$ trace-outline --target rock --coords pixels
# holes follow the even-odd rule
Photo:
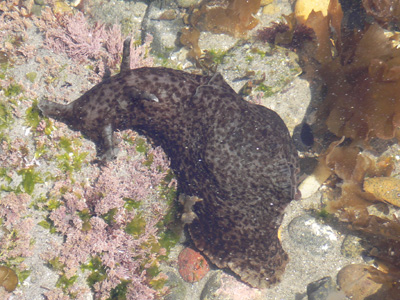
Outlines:
[[[275,1],[271,0],[261,0],[260,2],[260,6],[265,6],[273,3]]]
[[[280,10],[279,6],[276,5],[272,3],[270,4],[268,4],[263,7],[262,12],[263,14],[268,15],[272,15],[277,13],[281,11]]]
[[[360,242],[361,239],[358,237],[350,235],[347,235],[342,243],[341,252],[345,257],[352,258],[356,258],[361,256],[364,249],[361,245]]]
[[[370,278],[370,274],[367,269],[368,265],[358,264],[352,264],[346,266],[340,270],[337,276],[337,281],[340,288],[345,294],[353,300],[361,300],[365,299],[372,300],[385,299],[378,295],[374,295],[380,290],[383,285],[380,283],[375,282]]]
[[[183,279],[187,282],[195,282],[199,281],[207,274],[210,269],[208,264],[204,257],[197,251],[190,248],[186,248],[182,250],[178,257],[178,262],[179,272]]]
[[[215,276],[214,278],[210,280],[210,285],[207,287],[213,289],[215,286],[218,290],[205,293],[204,290],[201,295],[200,300],[257,300],[274,299],[278,299],[277,297],[271,297],[265,298],[265,294],[262,292],[263,290],[252,288],[248,285],[244,283],[239,281],[234,277],[230,275],[224,274],[223,270],[218,270],[219,275]],[[196,298],[190,298],[190,300],[194,300]],[[279,299],[284,299],[280,296]],[[263,291],[269,291],[268,289]]]
[[[313,217],[307,214],[299,216],[293,219],[289,225],[288,228],[289,235],[293,241],[306,250],[316,255],[321,255],[328,252],[328,250],[332,248],[334,243],[337,239],[337,235],[330,226],[324,224],[320,222]]]
[[[228,81],[232,83],[232,87],[237,93],[246,82],[246,78],[250,77],[248,73],[252,72],[257,76],[265,74],[265,78],[262,83],[264,88],[260,88],[260,91],[268,92],[271,95],[279,91],[300,74],[302,71],[297,61],[297,55],[292,52],[282,48],[272,48],[267,44],[259,41],[253,42],[245,41],[247,42],[238,42],[233,48],[229,50],[223,61],[224,70],[220,70]]]
[[[267,44],[258,41],[252,42],[239,42],[226,53],[222,60],[221,67],[217,70],[222,73],[236,92],[240,91],[246,95],[246,86],[253,96],[257,95],[258,103],[278,113],[284,121],[290,132],[301,122],[305,114],[309,102],[311,98],[309,84],[304,80],[297,77],[302,72],[297,60],[297,55],[291,51],[278,47],[273,49]],[[305,104],[299,107],[299,101]],[[227,45],[230,43],[226,40]]]
[[[53,10],[54,12],[54,14],[67,14],[72,12],[72,9],[67,3],[58,1],[56,2],[55,2]]]
[[[225,34],[216,34],[209,32],[200,32],[199,42],[199,46],[202,51],[209,51],[220,52],[227,51],[235,45],[237,41],[237,39],[229,35]]]
[[[41,14],[41,12],[42,6],[34,4],[31,9],[30,11],[36,16],[40,16]]]
[[[200,0],[176,0],[177,5],[180,7],[185,8],[189,8],[191,6],[199,4],[202,1]]]
[[[147,1],[104,1],[100,3],[97,1],[86,1],[87,9],[95,20],[99,20],[107,24],[121,24],[121,30],[124,36],[132,36],[132,38],[136,40],[140,39],[144,40],[145,36],[146,35],[140,36],[141,30],[141,25],[146,13],[148,6]]]
[[[222,286],[221,277],[222,271],[217,271],[209,277],[207,282],[204,287],[200,295],[200,300],[205,300],[218,299],[216,291]]]
[[[159,20],[175,20],[177,17],[177,11],[173,9],[170,9],[165,11],[159,16]]]
[[[150,34],[153,36],[152,49],[159,54],[169,57],[171,51],[176,50],[177,46],[178,33],[181,31],[184,26],[183,20],[180,15],[176,15],[176,18],[172,20],[165,20],[160,19],[165,11],[176,10],[176,3],[171,3],[164,5],[160,5],[160,1],[152,1],[149,5],[147,12],[142,24],[143,29],[146,34]]]
[[[168,280],[166,282],[166,286],[168,286],[170,291],[169,294],[164,297],[164,300],[185,300],[188,288],[186,286],[184,282],[176,272],[173,268],[165,266],[162,267],[164,273],[168,276]]]
[[[299,189],[301,193],[303,199],[307,198],[314,194],[329,177],[332,173],[332,171],[325,164],[319,163],[310,175],[299,185]]]
[[[311,283],[307,286],[307,290],[308,300],[326,300],[330,299],[339,300],[345,300],[346,298],[343,292],[339,292],[336,287],[336,285],[331,277],[325,277],[323,278]]]

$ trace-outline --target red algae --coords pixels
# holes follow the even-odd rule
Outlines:
[[[210,269],[208,264],[204,257],[198,252],[190,248],[186,248],[179,253],[178,261],[179,273],[186,282],[195,282],[199,281],[207,274]]]
[[[313,41],[315,38],[315,34],[313,29],[303,24],[299,23],[296,19],[293,13],[289,15],[284,15],[285,22],[278,22],[280,23],[273,22],[270,27],[266,27],[258,31],[256,36],[260,41],[283,46],[294,51],[297,49],[302,47],[305,43]]]

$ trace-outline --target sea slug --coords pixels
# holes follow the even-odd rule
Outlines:
[[[150,138],[155,145],[161,145],[171,161],[171,166],[177,177],[181,201],[184,207],[183,220],[189,227],[189,231],[196,247],[220,268],[229,268],[245,282],[255,287],[266,287],[278,282],[285,268],[288,258],[278,238],[278,232],[284,209],[296,194],[298,161],[297,154],[285,124],[276,113],[264,107],[247,102],[230,87],[219,73],[209,76],[194,75],[185,72],[161,67],[129,69],[129,38],[124,44],[121,72],[101,82],[75,101],[67,105],[42,100],[39,105],[44,115],[62,121],[85,136],[96,144],[98,157],[103,160],[113,159],[117,154],[113,131],[131,128]]]

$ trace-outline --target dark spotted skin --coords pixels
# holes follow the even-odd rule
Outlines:
[[[234,92],[219,74],[212,76],[201,76],[165,68],[144,68],[129,70],[124,63],[128,55],[125,44],[122,72],[99,84],[75,101],[65,106],[46,101],[40,102],[40,107],[45,115],[61,120],[75,130],[79,130],[96,144],[100,158],[111,159],[116,155],[112,131],[131,128],[151,138],[155,144],[161,145],[171,160],[171,166],[177,176],[180,192],[192,200],[184,215],[192,238],[197,248],[202,251],[220,268],[229,268],[245,282],[255,287],[266,287],[277,282],[284,271],[288,258],[278,238],[278,229],[281,223],[284,208],[294,197],[296,186],[297,155],[285,124],[276,113],[264,107],[247,102]]]

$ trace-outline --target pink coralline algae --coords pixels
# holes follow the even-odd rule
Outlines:
[[[51,14],[47,13],[42,17],[48,22],[42,22],[40,27],[44,32],[46,37],[45,42],[46,47],[58,53],[65,53],[73,59],[83,62],[88,62],[90,59],[97,64],[101,73],[104,71],[104,63],[113,69],[120,60],[120,54],[122,51],[122,37],[120,25],[115,25],[108,27],[104,24],[98,22],[93,25],[89,25],[88,21],[82,12],[74,14],[65,15],[54,18]],[[153,58],[149,55],[150,45],[152,41],[152,37],[147,35],[142,45],[136,46],[132,45],[130,67],[135,68],[153,65]]]
[[[36,51],[36,47],[25,42],[29,38],[28,29],[33,26],[30,19],[26,18],[26,9],[19,5],[21,1],[15,0],[2,0],[0,3],[0,50],[2,53],[3,57],[13,57],[13,62],[18,62],[20,58],[27,59],[35,57]]]
[[[77,183],[73,184],[66,180],[64,184],[58,183],[54,188],[58,190],[69,189],[62,196],[64,204],[51,212],[50,217],[55,227],[65,238],[63,244],[53,245],[51,251],[42,256],[46,260],[50,261],[56,259],[64,266],[64,273],[67,278],[74,276],[81,265],[86,263],[95,257],[101,258],[101,263],[106,271],[106,278],[92,285],[96,299],[106,299],[110,297],[110,292],[123,281],[129,281],[127,288],[127,299],[152,300],[158,293],[148,286],[148,277],[145,270],[151,266],[158,264],[157,260],[159,256],[165,254],[165,249],[161,248],[159,252],[153,252],[149,246],[158,240],[156,224],[160,221],[166,210],[166,205],[153,200],[157,194],[157,188],[166,174],[167,168],[165,157],[160,149],[151,150],[154,162],[149,166],[144,165],[134,148],[130,147],[125,149],[126,153],[126,159],[117,161],[104,168],[93,187],[83,187]],[[142,229],[137,235],[127,234],[126,227],[131,221],[140,216],[140,212],[136,209],[127,209],[125,200],[146,202],[147,213],[152,216],[146,219]],[[105,216],[112,216],[111,219]]]
[[[179,255],[178,260],[179,272],[183,279],[187,282],[195,282],[199,281],[207,274],[210,269],[208,264],[204,257],[198,252],[190,248],[184,248]]]
[[[15,258],[31,256],[33,246],[31,243],[31,237],[30,232],[35,224],[32,218],[25,218],[27,211],[28,205],[31,200],[30,196],[26,194],[21,194],[17,195],[13,193],[10,193],[0,199],[0,217],[3,221],[2,225],[10,234],[4,234],[0,239],[0,263]]]
[[[122,49],[122,40],[119,26],[115,25],[109,29],[105,28],[104,24],[97,23],[91,27],[83,13],[79,12],[74,15],[64,15],[59,17],[57,27],[50,27],[45,31],[46,39],[46,46],[58,53],[66,52],[72,58],[84,61],[88,59],[99,59],[104,58],[108,60],[110,65],[115,65],[119,59],[119,54]]]

